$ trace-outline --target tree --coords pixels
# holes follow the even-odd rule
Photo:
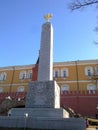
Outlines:
[[[72,11],[78,9],[91,5],[95,5],[96,4],[97,5],[98,4],[98,0],[71,0],[74,2],[70,2],[69,6]]]

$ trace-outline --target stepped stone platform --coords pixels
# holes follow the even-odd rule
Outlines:
[[[28,128],[37,129],[35,130],[39,129],[42,130],[40,129],[51,130],[86,130],[86,128],[84,124],[85,123],[83,119],[75,118],[38,118],[28,117],[26,120],[24,117],[14,116],[6,117],[2,116],[4,117],[0,117],[0,127],[5,127],[14,128],[18,127],[16,128]]]
[[[63,109],[62,108],[58,109],[48,108],[12,108],[11,111],[11,116],[19,116],[24,117],[25,113],[29,113],[28,114],[29,117],[38,118],[68,118],[69,117],[69,113]]]

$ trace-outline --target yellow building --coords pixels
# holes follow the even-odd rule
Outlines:
[[[90,92],[92,91],[94,94],[95,90],[98,90],[98,83],[97,85],[98,77],[98,60],[84,60],[82,61],[78,61],[64,62],[60,62],[54,63],[53,72],[54,81],[55,79],[59,85],[61,89],[61,92],[72,91],[84,91],[88,90]],[[0,92],[26,92],[28,89],[28,82],[32,80],[32,75],[34,75],[34,72],[32,72],[32,68],[36,66],[34,65],[28,65],[24,66],[20,66],[2,67],[0,69]]]

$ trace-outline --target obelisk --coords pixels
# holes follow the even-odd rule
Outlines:
[[[33,82],[29,82],[29,86],[28,93],[26,99],[26,108],[60,108],[60,89],[56,82],[57,81],[53,81],[53,28],[51,22],[49,21],[52,17],[51,13],[44,16],[44,17],[46,21],[42,26],[41,36],[40,51],[39,57],[38,72],[38,77],[37,81]]]
[[[42,26],[41,39],[40,50],[39,59],[38,74],[38,81],[46,81],[53,80],[53,29],[52,25],[49,21],[52,17],[52,15],[50,14],[45,15],[44,17],[46,21]]]

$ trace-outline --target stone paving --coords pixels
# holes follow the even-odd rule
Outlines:
[[[98,130],[98,129],[94,128],[86,128],[86,130]]]

